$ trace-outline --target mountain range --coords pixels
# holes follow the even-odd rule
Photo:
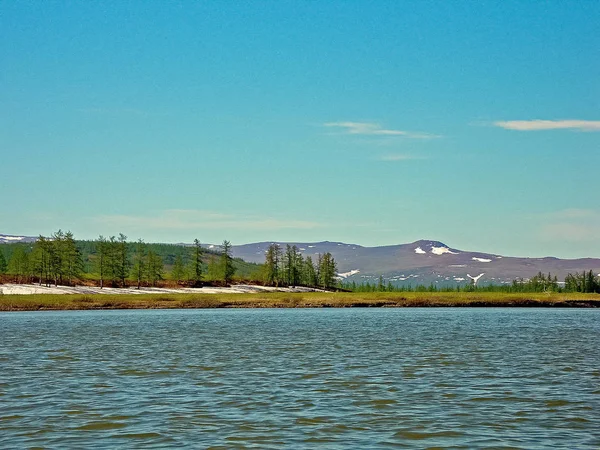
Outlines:
[[[420,240],[406,244],[372,247],[329,241],[309,243],[295,242],[277,242],[284,251],[287,244],[296,245],[304,257],[311,256],[315,262],[319,254],[331,253],[337,262],[338,276],[346,281],[359,283],[366,282],[377,282],[380,276],[396,285],[407,285],[428,284],[449,285],[469,282],[474,278],[478,284],[496,284],[509,283],[518,278],[526,279],[540,273],[556,275],[561,282],[567,274],[592,270],[596,274],[600,274],[600,258],[561,259],[553,257],[533,258],[513,257],[474,251],[465,251],[450,247],[440,241]],[[264,263],[266,249],[274,242],[255,243],[233,246],[233,255],[249,262]],[[0,234],[0,243],[35,242],[36,237],[6,235]],[[211,248],[218,248],[218,245],[206,245]]]
[[[438,284],[445,285],[468,282],[474,277],[479,284],[495,284],[510,283],[515,279],[532,277],[539,272],[556,275],[561,282],[567,274],[592,270],[596,274],[600,274],[600,258],[562,259],[553,257],[537,258],[525,258],[454,249],[439,241],[420,240],[412,243],[388,246],[370,247],[338,242],[290,243],[297,246],[305,257],[310,256],[315,260],[318,254],[330,252],[336,260],[339,276],[349,281],[364,282],[376,282],[380,276],[396,285]],[[233,247],[234,256],[253,262],[264,262],[265,251],[271,243],[263,242],[236,246]],[[277,243],[285,249],[286,243]]]

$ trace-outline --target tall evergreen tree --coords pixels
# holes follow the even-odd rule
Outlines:
[[[304,262],[304,283],[308,286],[314,287],[318,286],[318,278],[316,269],[311,257],[312,256],[307,256]]]
[[[120,281],[123,288],[126,284],[125,281],[129,274],[130,266],[127,238],[123,233],[120,233],[118,238],[116,247],[117,261],[117,277]]]
[[[265,263],[264,268],[265,274],[264,279],[266,284],[273,286],[279,286],[280,280],[281,249],[278,244],[273,243],[269,246],[265,255]]]
[[[230,284],[235,273],[235,268],[233,262],[232,251],[232,247],[230,241],[224,240],[221,246],[220,266],[221,272],[221,278],[226,286]]]
[[[95,249],[97,256],[96,260],[100,277],[100,288],[102,289],[104,284],[104,280],[106,275],[107,263],[107,259],[109,248],[107,240],[101,234],[95,242]]]
[[[324,288],[329,289],[335,287],[336,264],[334,259],[330,252],[326,252],[320,260],[320,278],[321,284]]]
[[[140,239],[136,242],[134,251],[132,273],[136,280],[137,284],[137,289],[140,289],[142,281],[143,281],[146,275],[146,245],[142,239]]]
[[[147,253],[146,261],[146,267],[148,279],[151,285],[155,287],[156,282],[163,279],[164,271],[164,266],[162,258],[150,248]]]
[[[4,253],[1,248],[0,251],[0,275],[6,274],[7,270],[7,262],[4,255]]]
[[[16,283],[21,283],[27,280],[29,272],[29,255],[27,254],[22,246],[17,246],[10,259],[8,262],[8,266],[7,268],[8,274],[13,276]]]
[[[191,261],[190,274],[195,286],[198,286],[202,284],[203,270],[203,264],[202,260],[203,250],[200,241],[195,238],[194,242]]]
[[[79,277],[83,271],[83,262],[81,257],[81,253],[75,241],[72,233],[69,230],[64,236],[63,270],[62,271],[66,277],[69,285],[72,285],[74,279]]]
[[[175,258],[173,266],[171,272],[171,279],[179,283],[181,282],[185,275],[185,268],[182,256],[181,254],[177,254]]]

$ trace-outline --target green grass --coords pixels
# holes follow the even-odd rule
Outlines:
[[[507,307],[530,306],[570,306],[600,307],[600,295],[569,293],[565,294],[547,293],[528,293],[511,294],[490,292],[474,293],[452,292],[353,293],[292,293],[269,292],[265,293],[239,294],[106,294],[86,295],[82,294],[66,295],[44,294],[20,295],[0,295],[0,311],[65,310],[104,309],[209,308],[270,308],[323,307],[449,307],[472,306],[482,307],[497,306]]]

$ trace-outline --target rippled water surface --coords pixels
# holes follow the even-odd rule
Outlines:
[[[9,313],[0,314],[0,448],[49,447],[141,448],[187,446],[199,448],[540,448],[600,448],[600,311],[539,309],[362,309],[262,310],[167,310]]]

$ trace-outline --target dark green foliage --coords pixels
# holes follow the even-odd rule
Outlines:
[[[13,276],[15,282],[20,283],[28,281],[29,277],[29,255],[25,251],[25,246],[20,245],[16,247],[8,263],[7,271],[9,275]]]
[[[224,283],[225,285],[229,285],[231,282],[236,269],[233,263],[231,243],[225,239],[221,246],[221,254],[219,260],[219,266],[220,278]]]
[[[195,238],[194,242],[191,261],[190,262],[191,266],[190,269],[191,279],[194,283],[194,285],[198,286],[202,284],[203,268],[203,262],[202,258],[204,252],[199,240]]]
[[[184,279],[185,275],[185,266],[181,254],[178,254],[175,259],[171,272],[171,279],[179,283]]]
[[[161,257],[152,250],[149,250],[146,257],[146,264],[147,278],[151,286],[155,286],[158,281],[163,279],[164,271],[164,265]]]
[[[142,239],[140,239],[136,242],[134,251],[133,258],[132,274],[135,279],[137,283],[137,288],[140,289],[142,283],[146,278],[146,246]]]
[[[0,248],[0,274],[6,274],[8,266],[4,254],[4,253]]]

